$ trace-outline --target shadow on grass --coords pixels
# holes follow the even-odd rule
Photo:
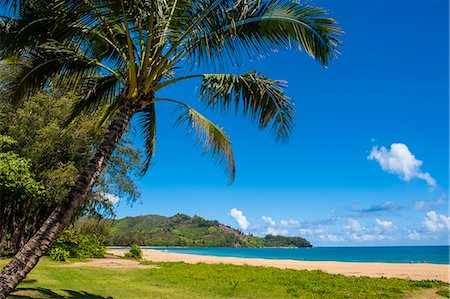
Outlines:
[[[39,293],[33,296],[17,294],[12,294],[7,298],[20,298],[24,299],[31,298],[37,298],[34,296],[44,296],[44,298],[77,298],[84,299],[82,298],[100,299],[113,299],[113,297],[105,297],[98,295],[88,293],[82,291],[64,290],[68,295],[64,296],[56,293],[49,289],[43,288],[17,288],[15,293],[18,292],[28,292]]]
[[[34,283],[38,281],[35,279],[24,279],[21,283],[23,284]]]

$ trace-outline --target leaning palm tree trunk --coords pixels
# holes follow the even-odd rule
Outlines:
[[[127,103],[112,121],[109,130],[94,156],[81,176],[66,198],[51,214],[38,231],[3,269],[0,274],[0,299],[6,298],[16,287],[20,282],[35,266],[43,255],[57,239],[60,234],[68,225],[76,214],[83,208],[86,196],[91,189],[95,181],[108,161],[116,145],[121,138],[137,108],[131,101]]]

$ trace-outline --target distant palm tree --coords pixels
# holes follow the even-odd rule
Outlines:
[[[235,174],[235,165],[228,135],[184,101],[158,97],[159,91],[181,81],[196,78],[201,79],[200,102],[210,108],[222,111],[234,109],[249,117],[263,130],[269,126],[276,139],[286,139],[294,127],[294,111],[292,102],[284,93],[284,81],[270,79],[255,71],[242,74],[191,74],[191,70],[211,68],[223,70],[231,66],[239,66],[246,58],[258,59],[279,49],[288,48],[302,49],[325,66],[337,55],[338,38],[341,32],[335,20],[328,17],[327,11],[294,0],[133,0],[0,0],[0,4],[15,9],[16,18],[3,18],[0,39],[0,55],[5,62],[18,65],[20,75],[14,97],[18,99],[32,94],[40,89],[61,85],[83,91],[79,101],[74,106],[67,124],[74,123],[79,115],[96,111],[101,107],[105,107],[99,126],[108,125],[109,129],[102,144],[96,149],[96,154],[67,197],[51,215],[40,229],[0,273],[0,298],[5,298],[30,271],[84,205],[86,196],[108,160],[134,115],[138,115],[145,139],[147,170],[154,152],[157,115],[156,106],[167,102],[177,106],[176,125],[185,124],[208,153],[225,165],[231,182]]]

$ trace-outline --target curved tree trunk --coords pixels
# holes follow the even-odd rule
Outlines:
[[[26,243],[9,263],[4,267],[0,273],[0,299],[6,298],[36,265],[42,256],[56,240],[60,234],[70,223],[74,216],[76,216],[84,206],[86,196],[109,159],[116,145],[121,138],[137,108],[132,102],[127,102],[111,123],[109,130],[94,156],[89,163],[86,169],[80,177],[65,199],[51,214],[32,238]]]

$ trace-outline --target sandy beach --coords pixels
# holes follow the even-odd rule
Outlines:
[[[211,264],[224,263],[228,264],[272,267],[285,269],[306,270],[321,270],[328,273],[355,276],[384,277],[393,277],[417,280],[438,280],[450,283],[449,275],[450,269],[450,265],[432,264],[408,264],[374,263],[344,262],[318,261],[280,260],[253,258],[222,257],[172,253],[155,250],[143,250],[143,259],[156,262],[174,262],[197,263],[207,263]],[[127,250],[109,250],[108,253],[115,255],[123,256]]]

